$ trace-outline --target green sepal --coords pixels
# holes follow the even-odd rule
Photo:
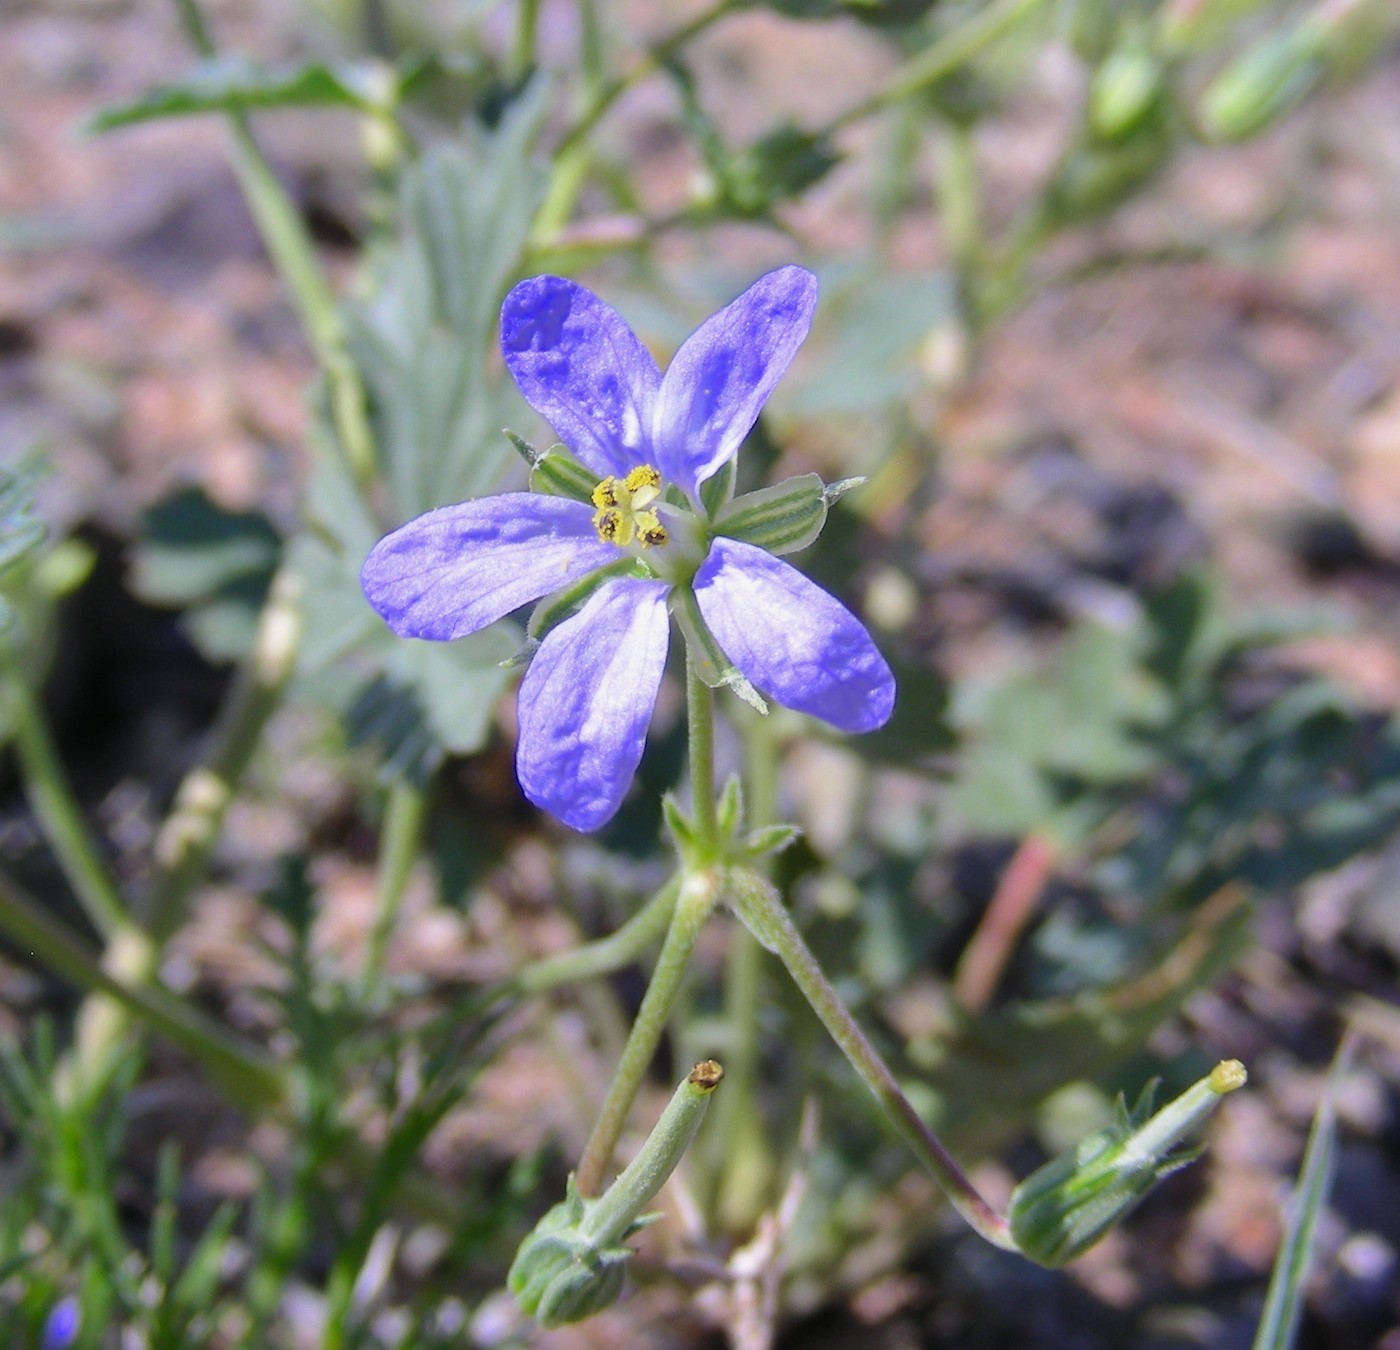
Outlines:
[[[534,463],[530,473],[529,484],[531,490],[539,493],[570,498],[592,505],[592,494],[600,480],[596,474],[578,461],[562,444],[555,444],[547,449]]]
[[[1311,90],[1324,72],[1322,30],[1315,21],[1306,20],[1289,29],[1269,35],[1222,70],[1204,91],[1199,108],[1200,122],[1208,137],[1215,142],[1230,142],[1250,138],[1278,119]]]
[[[667,826],[682,857],[686,858],[693,852],[695,840],[693,824],[689,816],[685,813],[672,793],[668,792],[662,796],[662,811]]]
[[[799,826],[784,823],[766,826],[750,832],[743,841],[743,853],[750,859],[776,854],[790,846],[803,832]]]
[[[705,623],[692,588],[688,585],[676,585],[671,594],[671,610],[680,627],[697,674],[706,685],[712,688],[726,687],[763,715],[768,713],[767,703],[747,679],[729,659]]]
[[[682,510],[691,511],[691,504],[684,491],[676,483],[667,483],[664,490],[662,500],[667,504]]]
[[[780,483],[736,498],[720,511],[715,521],[716,533],[751,544],[778,555],[797,551],[810,545],[820,533],[825,523],[828,509],[827,488],[818,474],[810,473],[787,479]]]
[[[743,791],[739,777],[732,773],[726,780],[716,806],[716,817],[718,828],[723,838],[730,838],[736,835],[742,827],[744,811]]]
[[[737,478],[736,457],[731,456],[716,472],[701,485],[700,490],[701,503],[707,515],[713,520],[733,498]]]
[[[600,586],[610,580],[620,578],[653,579],[655,574],[642,560],[627,555],[612,564],[594,571],[572,585],[550,594],[538,602],[527,625],[527,635],[537,645],[558,625],[579,612]]]
[[[541,453],[536,446],[509,428],[503,428],[503,433],[530,468],[534,467],[541,458]]]
[[[823,496],[827,506],[832,506],[849,492],[864,485],[868,480],[864,475],[844,478],[825,485],[823,489]]]

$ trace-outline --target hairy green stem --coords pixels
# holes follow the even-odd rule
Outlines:
[[[379,845],[374,920],[368,939],[363,976],[365,995],[372,995],[379,983],[388,942],[396,922],[409,878],[421,844],[426,815],[427,795],[424,789],[404,779],[397,779],[391,788]]]
[[[691,788],[691,810],[697,856],[706,866],[717,860],[719,843],[715,796],[714,751],[714,693],[699,676],[694,657],[687,651],[687,688],[688,752]]]
[[[961,1216],[984,1238],[1003,1249],[1014,1250],[1006,1220],[977,1191],[937,1137],[909,1103],[890,1070],[833,989],[771,884],[750,868],[736,868],[729,876],[729,897],[742,920],[760,942],[779,957],[809,1004],[906,1143],[937,1181]]]
[[[501,994],[528,996],[544,992],[564,984],[593,979],[621,969],[637,959],[668,930],[681,885],[680,874],[676,874],[629,920],[609,936],[583,945],[571,951],[528,963],[502,985]]]
[[[314,245],[303,218],[254,138],[247,117],[239,111],[226,115],[231,137],[231,163],[261,238],[291,298],[301,324],[326,380],[331,413],[339,444],[357,481],[366,485],[374,475],[375,449],[363,382],[349,354],[344,330],[334,295],[317,260]],[[199,55],[207,60],[218,52],[197,0],[174,0],[188,39]]]
[[[237,1105],[253,1110],[284,1100],[288,1087],[273,1061],[261,1050],[241,1040],[213,1020],[160,987],[113,972],[113,965],[146,966],[147,960],[137,948],[148,947],[150,941],[131,927],[116,933],[108,951],[131,950],[132,960],[101,963],[83,941],[8,877],[0,873],[0,930],[50,969],[88,991],[100,993],[182,1049],[204,1066]]]
[[[714,1135],[719,1151],[720,1172],[714,1206],[721,1225],[729,1232],[747,1232],[764,1206],[770,1159],[755,1098],[759,1063],[759,1022],[764,956],[763,948],[742,924],[732,927],[725,967],[724,1012],[727,1029],[725,1052],[728,1086],[716,1109],[718,1114]],[[773,719],[754,714],[745,719],[745,827],[752,831],[773,823],[776,815],[777,753]]]
[[[68,881],[95,929],[106,938],[132,924],[114,879],[89,828],[55,748],[45,710],[16,663],[8,656],[3,676],[3,692],[27,798]]]
[[[577,1189],[582,1196],[598,1195],[634,1100],[661,1039],[697,939],[718,898],[717,878],[711,870],[688,873],[682,881],[663,947],[598,1118],[583,1153],[576,1174]]]

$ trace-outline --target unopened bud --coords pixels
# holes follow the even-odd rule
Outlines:
[[[1120,1097],[1114,1123],[1087,1136],[1079,1145],[1037,1170],[1013,1191],[1008,1217],[1015,1246],[1027,1257],[1045,1266],[1061,1266],[1089,1248],[1128,1213],[1158,1181],[1196,1158],[1200,1149],[1177,1150],[1176,1145],[1208,1118],[1224,1095],[1242,1086],[1248,1075],[1238,1060],[1227,1060],[1149,1119],[1153,1083],[1130,1113]]]
[[[1093,133],[1105,140],[1115,140],[1131,131],[1148,113],[1161,88],[1163,71],[1157,57],[1142,45],[1135,45],[1113,51],[1095,73],[1089,97],[1089,119]]]
[[[710,1097],[724,1075],[719,1063],[709,1060],[698,1063],[677,1089],[663,1115],[637,1155],[604,1195],[595,1199],[580,1197],[570,1177],[566,1199],[546,1213],[518,1250],[508,1276],[508,1286],[523,1310],[546,1329],[585,1319],[611,1305],[621,1294],[631,1250],[622,1243],[654,1218],[641,1213],[675,1169],[703,1119]]]
[[[1227,67],[1208,85],[1200,105],[1200,121],[1205,132],[1214,141],[1236,141],[1248,138],[1277,120],[1308,92],[1324,72],[1321,51],[1324,35],[1319,25],[1306,20],[1291,29],[1266,38]]]

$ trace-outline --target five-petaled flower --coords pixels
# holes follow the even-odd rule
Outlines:
[[[589,290],[550,274],[521,281],[505,299],[500,320],[504,358],[525,399],[550,423],[595,482],[590,501],[535,492],[507,493],[429,511],[385,537],[370,554],[361,573],[365,595],[400,636],[446,641],[463,637],[539,598],[596,579],[582,607],[546,630],[520,689],[517,772],[526,796],[576,829],[596,830],[615,814],[638,766],[667,656],[670,602],[684,601],[742,677],[775,700],[848,732],[871,732],[888,721],[895,699],[892,674],[864,628],[845,607],[787,563],[725,530],[707,511],[700,489],[729,463],[808,332],[817,297],[816,278],[798,266],[773,270],[707,321],[680,347],[665,375],[624,320]]]

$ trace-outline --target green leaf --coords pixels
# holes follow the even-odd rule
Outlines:
[[[395,243],[381,247],[371,259],[368,298],[349,306],[350,342],[370,395],[372,419],[395,520],[403,521],[435,507],[483,495],[496,489],[511,454],[499,429],[522,423],[530,414],[509,379],[492,374],[500,300],[520,271],[522,249],[548,177],[531,152],[546,111],[542,82],[515,101],[494,132],[471,125],[462,140],[434,146],[404,173],[400,194],[401,232]]]
[[[86,123],[86,131],[96,134],[143,122],[205,113],[299,106],[338,106],[366,112],[376,106],[372,84],[373,68],[367,65],[326,66],[320,63],[267,67],[237,56],[224,56],[199,64],[184,80],[156,86],[134,101],[101,109]]]
[[[251,649],[259,612],[280,559],[282,543],[274,527],[260,512],[225,512],[199,488],[185,488],[145,512],[141,537],[131,553],[130,584],[136,595],[151,604],[183,609],[182,625],[201,652],[212,661],[232,661]]]
[[[1303,1293],[1319,1217],[1331,1187],[1335,1158],[1336,1123],[1335,1100],[1340,1080],[1350,1060],[1352,1044],[1348,1036],[1336,1053],[1311,1127],[1298,1186],[1288,1211],[1284,1234],[1273,1269],[1264,1308],[1253,1344],[1253,1350],[1288,1350],[1293,1345],[1302,1308]]]
[[[553,628],[580,611],[600,585],[610,580],[621,577],[634,577],[640,579],[654,579],[654,573],[639,559],[626,557],[607,567],[598,570],[571,586],[551,594],[540,601],[532,613],[527,629],[528,639],[538,646]]]
[[[814,542],[825,523],[828,508],[825,485],[816,473],[797,476],[734,499],[719,514],[714,527],[718,533],[752,544],[778,555],[799,551]]]

